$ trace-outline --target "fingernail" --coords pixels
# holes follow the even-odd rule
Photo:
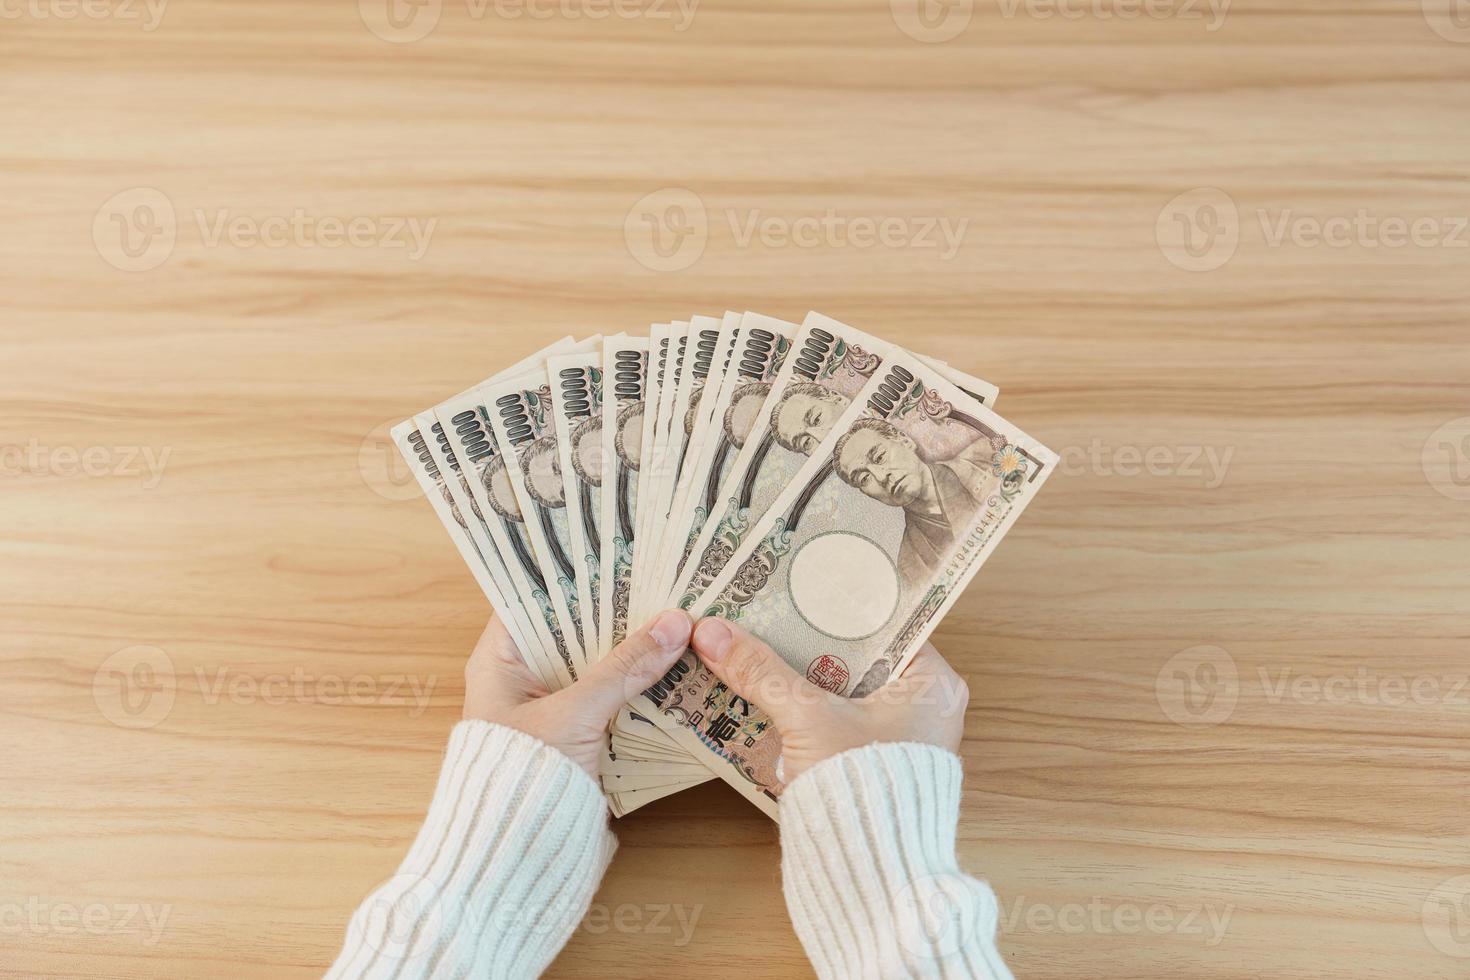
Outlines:
[[[687,643],[689,636],[689,619],[687,615],[677,610],[669,610],[660,614],[650,626],[650,635],[663,650],[671,650],[684,647]]]
[[[707,661],[718,662],[724,657],[732,642],[732,634],[728,626],[721,619],[704,619],[695,630],[694,641],[698,653]]]

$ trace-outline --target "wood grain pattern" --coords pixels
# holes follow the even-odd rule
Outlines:
[[[953,40],[915,41],[885,1],[701,2],[688,28],[655,16],[526,18],[450,0],[422,41],[394,44],[372,34],[373,4],[176,0],[153,30],[123,16],[64,18],[65,0],[4,6],[0,28],[0,279],[5,299],[0,601],[6,625],[0,842],[0,975],[108,977],[309,977],[331,961],[354,903],[394,868],[421,820],[462,694],[461,664],[488,610],[426,504],[404,496],[384,428],[562,334],[641,329],[652,320],[731,307],[796,318],[812,307],[995,380],[1002,411],[1068,460],[934,638],[972,684],[962,855],[1002,896],[1002,950],[1022,978],[1450,978],[1470,973],[1469,690],[1470,336],[1464,216],[1470,215],[1470,51],[1435,1],[1236,3],[1213,32],[1208,18],[1111,16],[1128,7],[978,4]],[[556,977],[807,976],[780,899],[776,827],[718,784],[657,803],[618,824],[622,848],[597,900],[613,924],[582,929],[552,969]],[[211,238],[220,219],[290,217],[436,221],[427,250]],[[751,222],[822,218],[966,222],[959,251],[743,238]],[[651,271],[635,202],[666,187],[692,190],[708,218],[702,255],[680,272]],[[1168,201],[1213,186],[1238,213],[1191,211],[1184,218],[1239,231],[1234,257],[1211,272],[1177,268],[1155,237]],[[1281,220],[1355,217],[1431,221],[1418,243],[1395,247],[1354,227],[1340,246],[1272,238]],[[151,187],[173,208],[176,242],[156,269],[128,272],[121,229],[141,237]],[[652,924],[654,905],[700,914],[689,942]],[[120,715],[114,668],[158,689]]]

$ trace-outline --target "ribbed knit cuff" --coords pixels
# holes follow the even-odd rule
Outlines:
[[[784,894],[798,936],[821,978],[957,977],[1010,979],[1010,975],[995,947],[997,904],[991,888],[960,870],[954,849],[963,769],[957,756],[936,747],[912,743],[886,743],[851,750],[820,763],[798,777],[782,793],[780,805]]]
[[[444,977],[515,978],[539,976],[583,918],[616,847],[603,794],[596,782],[564,755],[524,732],[481,721],[464,721],[454,729],[426,821],[397,873],[373,892],[352,917],[345,946],[326,977],[407,980]]]

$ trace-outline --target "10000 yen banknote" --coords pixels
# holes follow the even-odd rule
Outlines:
[[[659,537],[657,525],[652,515],[659,496],[659,485],[667,465],[667,423],[677,388],[677,372],[682,363],[688,328],[688,322],[677,321],[667,325],[655,325],[652,331],[644,437],[641,444],[639,508],[635,536],[634,559],[629,619],[634,620],[641,608],[642,595],[647,589],[648,571],[653,565]]]
[[[563,686],[565,682],[552,664],[534,628],[535,622],[525,608],[525,600],[495,546],[481,550],[472,531],[478,507],[459,505],[451,491],[453,480],[446,477],[448,468],[442,464],[442,455],[431,450],[435,443],[429,424],[420,416],[400,424],[393,431],[393,438],[439,517],[515,643],[529,669],[551,689]]]
[[[663,381],[660,387],[652,446],[648,448],[643,488],[647,503],[644,516],[646,526],[635,562],[635,583],[630,619],[635,622],[643,621],[650,611],[654,581],[659,570],[668,512],[680,461],[678,444],[683,441],[680,414],[687,402],[696,357],[695,344],[700,333],[717,333],[719,321],[709,317],[694,316],[688,322],[678,321],[672,325]]]
[[[582,666],[608,653],[638,623],[669,603],[739,621],[766,640],[813,683],[847,696],[864,695],[900,672],[1055,464],[1052,455],[990,412],[995,386],[813,312],[798,327],[754,313],[655,324],[649,337],[567,338],[395,428],[394,439],[465,562],[537,676],[552,690],[571,684]],[[613,812],[620,814],[717,774],[772,814],[783,787],[779,738],[758,706],[734,696],[687,653],[663,679],[619,712],[599,774]]]
[[[862,696],[901,672],[1054,468],[1055,455],[944,379],[936,370],[907,352],[890,350],[883,365],[854,397],[728,563],[692,605],[692,611],[737,621],[765,640],[812,683],[845,696]],[[727,689],[688,652],[666,677],[638,699],[640,709],[773,818],[782,787],[779,736],[762,710]]]
[[[465,482],[492,542],[510,589],[519,597],[526,628],[522,654],[539,660],[541,677],[553,688],[563,687],[572,680],[575,667],[550,601],[543,574],[538,563],[496,438],[490,427],[490,413],[485,394],[489,386],[506,379],[534,372],[544,373],[547,358],[559,354],[583,352],[598,349],[600,337],[576,343],[566,337],[500,373],[436,406],[432,415],[445,442],[434,449],[453,453],[463,471]]]
[[[621,642],[627,631],[635,534],[634,520],[637,512],[649,353],[649,339],[621,336],[607,339],[602,356],[604,408],[604,452],[607,470],[601,502],[602,549],[600,558],[599,635],[603,655]]]
[[[669,448],[672,461],[666,486],[668,502],[658,521],[660,538],[648,595],[649,605],[642,611],[648,616],[663,606],[675,569],[670,566],[685,544],[684,537],[674,528],[674,520],[688,491],[693,469],[700,459],[709,421],[707,397],[712,401],[718,391],[707,388],[711,380],[722,377],[738,333],[739,314],[729,313],[721,320],[696,316],[691,322],[687,369],[683,373],[671,414]]]
[[[692,547],[676,604],[687,609],[719,574],[759,520],[875,372],[891,349],[887,344],[851,328],[828,330],[826,324],[806,323],[798,332],[719,492],[716,509]],[[761,389],[752,389],[751,398],[758,397]]]
[[[741,317],[716,389],[705,388],[703,399],[710,403],[689,438],[697,454],[681,473],[681,488],[670,511],[665,554],[657,595],[662,605],[676,598],[670,594],[715,505],[721,486],[754,425],[798,327],[791,323],[747,312]]]
[[[535,608],[528,609],[518,582],[507,566],[506,553],[501,550],[490,528],[487,512],[473,495],[470,479],[436,414],[431,411],[418,414],[413,420],[417,437],[422,439],[421,454],[427,454],[444,476],[445,489],[453,504],[453,512],[468,532],[491,576],[507,599],[507,609],[496,607],[529,663],[533,663],[538,676],[549,683],[555,676],[555,670],[548,670],[550,658],[534,626]]]
[[[503,469],[524,520],[524,526],[541,573],[552,613],[561,626],[563,640],[578,668],[587,662],[570,527],[560,469],[560,457],[550,397],[550,383],[544,370],[488,386],[484,393],[489,409],[489,420],[506,465]]]
[[[603,391],[602,352],[594,352],[549,358],[547,368],[565,504],[586,653],[589,660],[596,660],[600,651],[597,619],[601,555],[601,501],[605,462],[602,420]]]
[[[457,547],[520,648],[529,666],[548,684],[555,678],[545,665],[546,650],[528,612],[525,595],[518,590],[514,577],[508,572],[503,550],[489,533],[485,514],[489,512],[474,495],[456,451],[445,441],[442,427],[432,412],[424,412],[394,428],[394,440]],[[534,369],[553,353],[577,349],[572,337],[565,337],[508,368],[499,376]]]

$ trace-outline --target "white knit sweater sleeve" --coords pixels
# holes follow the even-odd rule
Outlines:
[[[795,929],[820,978],[978,978],[1008,980],[1011,976],[996,948],[997,904],[991,888],[960,870],[955,851],[962,771],[959,757],[936,747],[910,743],[873,744],[827,759],[799,776],[782,794],[780,808],[784,893]]]
[[[344,947],[326,977],[383,980],[426,980],[430,978],[518,978],[539,976],[562,947],[583,917],[616,847],[604,798],[596,782],[558,751],[519,731],[482,721],[464,721],[454,729],[426,821],[397,873],[369,896],[351,918]]]

